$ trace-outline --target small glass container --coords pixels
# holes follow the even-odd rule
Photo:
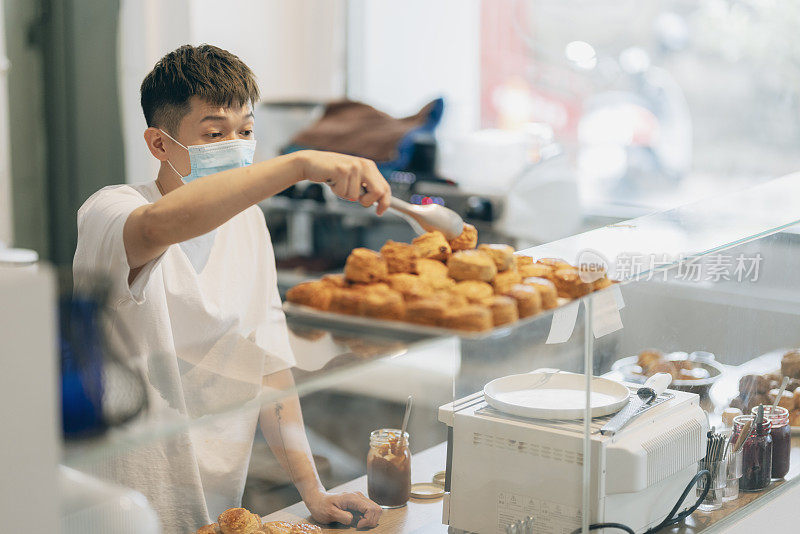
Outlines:
[[[716,510],[722,508],[723,497],[727,484],[727,460],[708,462],[703,460],[698,463],[699,470],[706,469],[711,473],[710,483],[706,477],[702,477],[698,483],[697,490],[698,496],[702,494],[707,484],[711,484],[705,498],[698,509],[706,512]]]
[[[739,494],[739,483],[742,473],[742,449],[737,452],[729,451],[727,458],[727,481],[725,489],[723,493],[723,501],[727,502],[738,498]]]
[[[788,473],[790,466],[791,440],[791,428],[789,425],[789,413],[787,409],[780,406],[764,405],[764,417],[771,421],[772,452],[771,473],[771,478],[776,479],[781,479]],[[754,416],[758,408],[756,406],[751,410]]]
[[[742,449],[742,474],[739,484],[739,490],[747,492],[760,491],[769,486],[771,479],[772,452],[771,421],[766,416],[760,425],[752,424],[749,435],[745,439]],[[753,421],[755,417],[743,415],[734,418],[734,428],[731,440],[735,443],[744,426],[748,420]]]
[[[401,439],[401,431],[397,429],[378,429],[370,433],[370,447],[367,457],[367,477],[369,498],[384,508],[398,508],[406,505],[410,497],[411,485],[411,456],[409,450],[409,437],[407,432]]]

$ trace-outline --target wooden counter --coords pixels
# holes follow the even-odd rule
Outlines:
[[[372,534],[408,533],[412,532],[423,533],[447,533],[447,525],[442,525],[442,498],[435,499],[411,499],[406,507],[384,510],[377,527],[369,531]],[[412,483],[421,482],[431,482],[434,473],[445,470],[446,444],[442,443],[412,456]],[[304,504],[301,502],[264,517],[264,521],[294,521],[304,520],[312,522],[309,511]],[[366,475],[329,490],[333,492],[352,492],[359,491],[367,495],[367,482]],[[339,525],[323,526],[323,533],[340,533],[348,531],[357,532],[356,528]]]
[[[724,503],[721,509],[711,512],[697,511],[682,523],[662,530],[663,534],[697,534],[713,527],[723,529],[748,513],[747,506],[767,496],[766,501],[800,479],[800,435],[792,437],[791,468],[784,480],[775,481],[764,491],[753,493],[741,492],[738,499]],[[370,531],[377,534],[390,533],[447,533],[447,526],[442,524],[442,498],[433,500],[412,500],[406,507],[384,511],[378,527]],[[710,395],[701,402],[710,415],[712,424],[719,424],[719,415],[730,399],[738,393],[738,380],[743,374],[768,372],[780,367],[780,357],[784,351],[775,351],[754,359],[740,366],[725,366],[726,371],[711,390]],[[412,482],[430,482],[433,474],[445,469],[446,444],[442,443],[412,456]],[[265,517],[265,521],[284,520],[291,521],[310,520],[310,513],[303,503],[299,503]],[[337,492],[367,491],[366,477],[361,477],[331,490]],[[340,526],[325,526],[323,532],[355,531],[355,528]],[[690,504],[697,498],[693,491],[687,498]]]
[[[695,534],[705,531],[713,526],[722,527],[747,510],[747,506],[757,500],[771,493],[780,491],[782,487],[800,475],[800,437],[793,437],[791,469],[785,480],[775,481],[765,491],[754,493],[741,493],[738,499],[725,503],[720,510],[706,513],[697,511],[683,523],[661,530],[666,534]],[[405,508],[384,510],[378,526],[368,532],[376,534],[414,533],[419,534],[447,532],[447,525],[442,525],[442,498],[427,500],[412,499]],[[445,469],[446,444],[443,443],[412,456],[412,482],[429,482],[435,473]],[[301,502],[264,517],[264,521],[274,521],[281,520],[294,522],[304,520],[312,522],[308,508]],[[367,494],[367,482],[364,476],[332,489],[333,492],[349,492],[358,491]],[[332,526],[323,526],[323,533],[340,533],[348,531],[357,532],[356,528],[339,525]],[[687,500],[697,498],[691,492]]]

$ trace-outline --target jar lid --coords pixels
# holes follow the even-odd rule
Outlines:
[[[756,415],[739,415],[734,418],[734,425],[735,429],[740,430],[745,425],[747,421],[755,421]],[[767,432],[771,429],[772,423],[771,419],[765,416],[761,425],[760,425],[763,432]],[[757,434],[757,426],[753,423],[750,430],[749,435]]]
[[[770,419],[775,424],[788,422],[789,412],[787,408],[781,406],[763,405],[764,417]],[[753,416],[757,415],[758,406],[751,408],[751,413]]]
[[[411,489],[410,493],[411,497],[421,499],[434,499],[442,497],[444,494],[444,488],[442,485],[431,483],[416,483],[411,485]]]

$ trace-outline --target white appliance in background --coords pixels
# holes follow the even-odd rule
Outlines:
[[[488,407],[481,392],[440,407],[438,419],[448,425],[448,460],[443,522],[457,530],[484,534],[505,533],[508,524],[533,516],[535,533],[569,533],[581,527],[583,451],[583,422],[534,420],[507,415]],[[667,399],[635,419],[613,438],[600,435],[599,430],[609,417],[595,418],[591,424],[591,444],[590,523],[619,522],[641,532],[660,523],[667,515],[697,471],[697,463],[705,455],[707,422],[696,394],[667,390]],[[697,498],[691,492],[684,507],[691,506]]]
[[[454,140],[442,142],[439,169],[441,174],[456,181],[463,192],[503,199],[504,210],[496,225],[497,230],[522,242],[541,243],[553,241],[573,234],[579,230],[582,218],[579,192],[574,170],[558,144],[554,142],[552,127],[542,123],[529,123],[524,129],[515,131],[492,129],[480,130]]]
[[[76,470],[60,465],[61,519],[61,534],[82,534],[103,533],[126,534],[160,534],[161,530],[158,516],[145,497],[140,493],[128,488],[105,482]]]
[[[0,514],[2,520],[2,531],[11,533],[38,532],[46,533],[59,532],[59,524],[57,462],[60,455],[59,437],[57,344],[56,301],[55,279],[51,270],[42,264],[22,267],[0,266],[0,359],[4,368],[0,374],[0,420],[2,424],[2,444],[0,448]]]

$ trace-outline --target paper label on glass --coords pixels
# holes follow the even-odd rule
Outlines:
[[[601,291],[591,296],[592,300],[592,328],[595,338],[599,338],[619,330],[623,328],[618,300],[614,291]]]
[[[571,336],[575,326],[578,313],[579,301],[574,301],[555,310],[553,315],[550,332],[547,339],[546,344],[565,343]]]

